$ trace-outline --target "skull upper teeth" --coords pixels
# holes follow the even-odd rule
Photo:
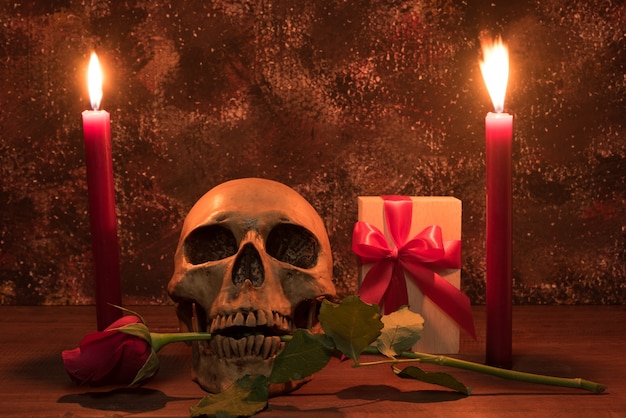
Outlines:
[[[287,333],[291,332],[293,326],[291,320],[278,312],[270,312],[260,310],[247,312],[237,311],[236,313],[224,314],[219,314],[214,317],[209,328],[209,332],[213,334],[228,328],[237,326],[254,328],[252,327],[263,326],[272,327]]]

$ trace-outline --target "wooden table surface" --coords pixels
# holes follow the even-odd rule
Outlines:
[[[474,390],[468,397],[424,383],[399,379],[385,366],[351,368],[351,362],[339,362],[335,359],[310,382],[294,393],[270,399],[269,407],[257,416],[327,417],[353,416],[494,417],[584,417],[626,417],[626,306],[525,306],[514,308],[514,370],[574,378],[578,377],[606,384],[609,390],[602,394],[505,380],[472,372],[426,365],[422,366],[426,371],[447,371]],[[98,388],[75,386],[64,371],[60,352],[76,347],[84,334],[95,331],[95,309],[91,307],[0,307],[0,416],[39,417],[165,417],[188,416],[189,409],[205,395],[190,379],[191,349],[183,343],[170,344],[160,351],[161,368],[157,376],[142,388],[132,389],[105,387]],[[478,336],[477,342],[462,335],[460,358],[480,362],[484,361],[485,319],[483,306],[473,307]],[[172,306],[143,306],[135,308],[146,320],[152,331],[169,332],[176,330],[177,322]]]

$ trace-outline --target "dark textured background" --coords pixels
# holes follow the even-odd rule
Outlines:
[[[173,269],[173,253],[184,216],[195,201],[212,186],[235,177],[256,176],[278,180],[300,191],[325,218],[334,252],[336,281],[341,294],[355,293],[357,266],[349,247],[358,194],[454,195],[463,201],[463,288],[475,303],[484,303],[484,243],[485,213],[484,116],[492,108],[478,67],[480,33],[501,34],[510,49],[511,73],[505,109],[514,115],[515,303],[626,303],[625,106],[626,7],[622,1],[514,1],[272,0],[135,2],[69,0],[61,1],[0,2],[0,304],[92,304],[93,285],[86,182],[80,113],[89,106],[85,75],[90,51],[97,50],[105,72],[103,108],[111,113],[116,190],[125,303],[168,303],[164,289]]]

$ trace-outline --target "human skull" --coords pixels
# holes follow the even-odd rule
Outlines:
[[[324,223],[310,204],[294,190],[278,182],[255,178],[228,181],[213,188],[197,201],[185,219],[175,255],[175,269],[168,286],[168,292],[177,305],[177,316],[188,330],[210,332],[212,340],[192,342],[192,379],[208,392],[219,393],[245,374],[269,376],[276,355],[284,345],[279,336],[292,333],[295,328],[318,329],[317,314],[322,299],[335,297],[335,288],[332,282],[332,256]],[[272,395],[295,389],[294,385],[271,387]]]

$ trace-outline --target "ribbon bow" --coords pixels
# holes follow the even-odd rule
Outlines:
[[[461,240],[443,241],[441,229],[438,225],[429,226],[412,238],[408,239],[411,225],[413,203],[410,198],[405,196],[383,196],[385,220],[392,242],[388,242],[384,234],[373,225],[360,221],[354,225],[352,249],[360,258],[363,264],[374,264],[363,279],[359,292],[362,300],[368,303],[384,303],[385,312],[391,312],[408,303],[408,295],[406,286],[405,271],[424,294],[447,314],[467,333],[476,339],[469,298],[432,269],[441,268],[461,268]]]

